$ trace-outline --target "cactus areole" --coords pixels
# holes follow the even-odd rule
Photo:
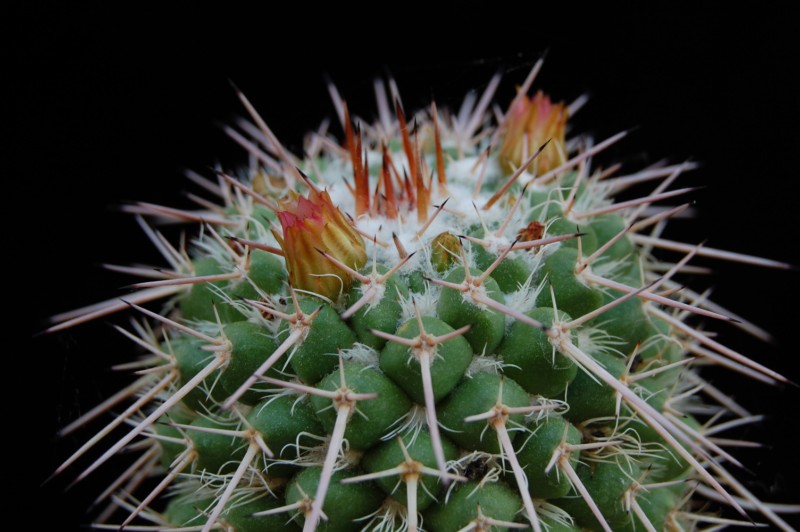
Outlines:
[[[341,131],[310,134],[302,158],[285,149],[243,94],[236,92],[251,119],[229,134],[250,155],[251,167],[192,176],[205,195],[191,211],[140,203],[130,208],[165,259],[164,265],[128,269],[145,277],[124,300],[111,300],[53,317],[52,332],[119,311],[130,311],[136,319],[123,333],[141,348],[134,381],[104,406],[116,414],[58,469],[85,478],[124,450],[131,462],[105,497],[109,507],[98,524],[111,528],[208,531],[317,530],[677,530],[758,521],[788,530],[776,507],[757,500],[737,479],[739,464],[718,433],[756,418],[704,380],[698,365],[717,364],[767,383],[786,382],[783,376],[718,342],[709,331],[719,322],[761,332],[675,280],[698,255],[780,268],[786,264],[661,238],[665,223],[685,209],[689,189],[674,187],[675,179],[695,167],[691,162],[620,175],[618,166],[596,167],[591,158],[626,137],[625,131],[601,140],[567,133],[571,106],[532,89],[540,60],[510,102],[491,103],[500,78],[492,78],[483,94],[468,96],[460,109],[405,110],[396,91],[377,81],[378,118],[373,124],[359,120],[337,94],[334,105]],[[154,225],[165,218],[200,225],[193,238],[171,244]],[[95,446],[89,466],[81,470],[70,466]]]

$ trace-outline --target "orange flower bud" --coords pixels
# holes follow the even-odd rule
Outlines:
[[[567,109],[563,102],[553,104],[549,98],[540,91],[532,98],[522,95],[512,105],[505,125],[506,131],[499,152],[499,161],[504,170],[510,173],[519,167],[525,160],[525,153],[528,157],[537,151],[546,141],[550,140],[549,144],[534,160],[528,168],[529,172],[539,175],[555,168],[566,162],[565,135],[565,127],[568,116]]]
[[[284,205],[285,209],[277,214],[283,230],[283,238],[279,240],[284,252],[290,283],[294,288],[309,291],[334,300],[351,285],[351,275],[323,255],[318,251],[324,252],[354,270],[358,270],[366,264],[367,258],[365,246],[362,238],[337,207],[333,205],[327,191],[311,190],[308,199],[301,196],[297,200]]]

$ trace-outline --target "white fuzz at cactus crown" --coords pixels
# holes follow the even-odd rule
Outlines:
[[[112,408],[117,414],[58,469],[60,474],[103,444],[106,448],[77,475],[82,480],[122,451],[132,454],[131,464],[99,499],[107,505],[94,526],[101,529],[254,531],[275,529],[332,530],[681,530],[761,522],[790,531],[779,513],[799,508],[763,503],[735,479],[740,463],[730,450],[744,443],[719,433],[760,419],[705,381],[698,369],[717,364],[771,385],[788,379],[716,340],[699,322],[724,322],[763,337],[763,331],[680,284],[674,277],[697,270],[691,262],[697,255],[783,269],[787,264],[662,238],[667,221],[684,212],[690,190],[673,184],[695,165],[657,166],[618,176],[619,167],[593,167],[593,157],[627,136],[566,138],[567,120],[584,102],[565,105],[531,89],[542,61],[527,76],[510,105],[491,103],[501,78],[492,78],[481,95],[469,94],[459,110],[429,108],[407,115],[394,83],[375,82],[379,120],[371,124],[356,118],[333,86],[330,90],[342,132],[338,137],[323,131],[309,135],[302,160],[284,148],[244,95],[236,91],[250,118],[225,130],[251,157],[248,169],[188,175],[205,192],[194,211],[143,203],[127,206],[167,264],[158,268],[114,267],[143,278],[128,296],[54,316],[51,333],[129,308],[140,317],[119,330],[144,352],[128,366],[138,375],[132,384],[63,430],[71,433]],[[200,231],[176,246],[154,227],[163,221],[200,224]]]

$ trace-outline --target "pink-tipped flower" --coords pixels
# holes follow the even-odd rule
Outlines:
[[[499,161],[506,172],[514,171],[524,162],[526,158],[536,152],[546,141],[551,141],[529,166],[528,171],[535,174],[542,174],[559,166],[566,161],[565,136],[565,126],[569,114],[563,102],[554,103],[539,90],[532,99],[523,94],[513,103],[505,124],[505,133],[499,153]]]
[[[309,291],[334,300],[351,285],[351,275],[319,252],[325,253],[354,270],[358,270],[366,264],[367,257],[363,239],[337,207],[333,205],[327,191],[312,190],[307,198],[301,197],[284,205],[284,210],[277,213],[283,230],[283,238],[279,240],[284,252],[290,283],[294,288]]]

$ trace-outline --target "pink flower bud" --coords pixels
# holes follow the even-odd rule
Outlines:
[[[290,283],[294,288],[315,293],[334,300],[351,285],[351,275],[323,255],[320,251],[327,254],[353,269],[358,270],[365,265],[367,257],[363,239],[338,208],[333,205],[328,192],[312,190],[307,198],[301,196],[295,201],[284,205],[285,209],[277,214],[283,230],[283,237],[280,242],[284,252]]]

